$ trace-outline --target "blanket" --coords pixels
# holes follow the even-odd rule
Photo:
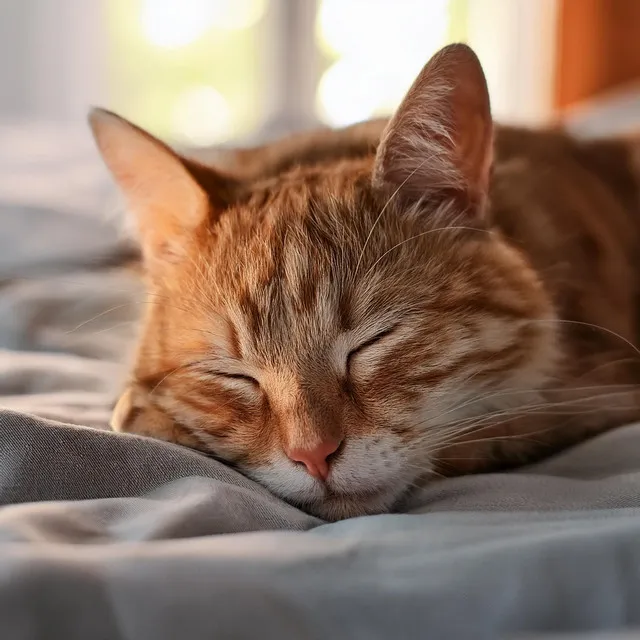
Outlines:
[[[135,276],[116,265],[130,249],[111,218],[115,200],[110,183],[85,136],[40,136],[36,145],[14,128],[0,132],[0,401],[0,579],[0,625],[3,640],[79,639],[268,638],[324,639],[355,638],[622,638],[640,628],[640,425],[630,425],[594,439],[542,463],[510,473],[489,474],[436,481],[414,497],[404,513],[364,517],[328,524],[287,504],[263,488],[211,458],[172,444],[108,431],[107,421],[121,384],[144,297]]]

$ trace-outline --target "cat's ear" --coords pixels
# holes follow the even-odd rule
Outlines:
[[[479,60],[467,45],[453,44],[442,49],[425,65],[383,133],[377,154],[373,178],[376,186],[385,185],[411,205],[436,192],[456,193],[463,197],[469,208],[479,213],[483,208],[487,194],[492,157],[493,129],[487,85]]]
[[[89,122],[102,157],[123,194],[145,257],[148,261],[163,260],[175,261],[180,258],[183,249],[191,234],[209,216],[211,204],[210,198],[187,167],[187,161],[179,156],[167,146],[130,122],[106,110],[94,109],[89,114]]]

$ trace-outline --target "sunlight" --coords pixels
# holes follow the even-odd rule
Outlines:
[[[153,44],[161,48],[174,49],[186,46],[197,40],[212,28],[227,30],[240,30],[250,28],[262,17],[266,8],[266,0],[144,0],[140,17],[142,28],[147,39]]]
[[[319,114],[325,122],[334,126],[342,126],[376,115],[387,114],[395,108],[419,71],[432,54],[446,42],[449,24],[449,0],[399,0],[394,6],[394,11],[390,13],[388,0],[323,0],[320,5],[316,27],[316,36],[321,47],[334,62],[323,74],[318,86],[317,107]]]
[[[359,65],[357,61],[346,59],[341,59],[330,67],[321,77],[318,87],[318,109],[323,120],[334,126],[344,126],[373,117],[380,102],[380,89],[377,85],[376,78],[372,78],[367,69]]]
[[[200,146],[212,145],[227,141],[233,134],[232,112],[229,103],[222,94],[213,87],[204,85],[192,87],[180,94],[177,98],[172,111],[172,124],[175,136],[182,138],[184,142]]]

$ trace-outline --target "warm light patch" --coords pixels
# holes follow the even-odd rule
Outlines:
[[[324,52],[335,61],[321,77],[317,94],[317,109],[322,119],[330,125],[343,126],[374,116],[390,113],[397,105],[426,60],[446,41],[449,27],[449,0],[399,0],[390,12],[388,0],[322,0],[317,19],[317,39]]]
[[[182,138],[188,143],[205,146],[225,142],[233,136],[233,119],[230,106],[226,98],[213,87],[204,85],[192,87],[178,96],[173,109],[172,120],[175,136]]]
[[[266,6],[266,0],[145,0],[140,15],[141,26],[147,39],[156,46],[169,49],[181,48],[197,40],[212,28],[231,30],[246,29],[254,25],[263,16]]]

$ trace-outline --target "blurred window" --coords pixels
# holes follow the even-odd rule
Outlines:
[[[218,144],[246,137],[265,127],[270,116],[267,102],[273,91],[314,92],[312,96],[276,95],[275,103],[293,124],[317,119],[335,127],[392,112],[426,60],[448,40],[463,40],[467,0],[107,0],[109,94],[112,107],[157,135],[187,144]],[[277,82],[288,74],[295,78],[311,78],[312,82]],[[312,19],[299,21],[303,4],[310,8]],[[294,108],[314,113],[291,113]]]
[[[83,121],[90,104],[106,105],[170,142],[209,145],[251,142],[323,123],[337,126],[392,112],[422,65],[443,44],[453,41],[470,42],[482,62],[490,91],[494,118],[504,122],[534,126],[554,121],[554,109],[558,0],[0,0],[0,121]]]
[[[394,2],[392,11],[389,0],[319,0],[315,37],[323,57],[323,66],[317,89],[316,102],[318,116],[329,125],[342,126],[373,117],[392,113],[425,63],[438,49],[453,39],[464,39],[464,4],[447,0],[401,0]]]
[[[260,67],[260,43],[268,0],[109,0],[106,4],[108,31],[108,79],[112,107],[156,134],[179,142],[206,145],[220,143],[240,137],[257,128],[261,122],[260,96],[263,92],[264,75]]]

